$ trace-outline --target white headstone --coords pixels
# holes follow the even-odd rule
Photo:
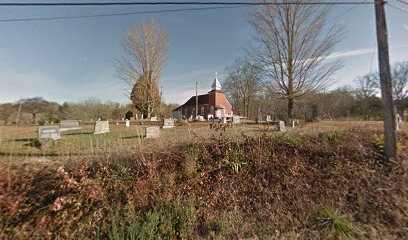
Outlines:
[[[126,127],[130,127],[130,120],[126,120],[125,123]]]
[[[198,121],[205,121],[204,116],[199,115],[198,117]]]
[[[152,117],[151,116],[150,121],[158,121],[157,118],[158,117]]]
[[[148,138],[158,138],[160,135],[160,131],[159,127],[146,127],[145,132],[145,137]]]
[[[284,132],[282,131],[286,131],[285,124],[285,122],[283,121],[279,121],[278,130]]]
[[[61,120],[60,123],[60,127],[63,128],[79,128],[80,126],[79,120]]]
[[[174,119],[164,119],[163,125],[162,127],[163,129],[174,128]]]
[[[60,138],[61,138],[60,133],[60,128],[57,126],[49,126],[45,127],[40,127],[38,131],[39,135],[39,139],[49,139],[56,140]]]
[[[236,124],[240,123],[240,117],[235,115],[234,115],[232,119],[234,124]]]
[[[397,112],[396,117],[396,123],[397,131],[400,131],[401,130],[403,126],[403,122],[401,117]]]
[[[266,118],[267,123],[268,122],[272,121],[272,119],[270,115],[267,115]]]
[[[96,123],[95,121],[94,134],[101,134],[110,132],[109,125],[109,121],[97,121]]]

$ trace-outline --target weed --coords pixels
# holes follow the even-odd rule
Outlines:
[[[120,215],[118,210],[115,210],[111,217],[111,224],[109,236],[109,239],[113,240],[122,239],[138,239],[142,240],[159,239],[185,239],[192,235],[196,225],[195,208],[191,201],[176,200],[166,205],[157,207],[148,212],[143,217],[136,217],[135,213],[127,209],[127,214]]]
[[[195,176],[196,175],[197,165],[198,162],[202,154],[200,149],[196,147],[189,147],[184,153],[184,162],[182,168],[182,174],[183,178],[188,179],[189,179]]]
[[[301,142],[301,140],[298,136],[292,135],[288,135],[284,138],[284,142],[288,145],[295,148],[299,146],[300,146]]]
[[[334,130],[332,131],[327,132],[323,133],[320,133],[319,136],[322,139],[327,141],[332,144],[345,139],[346,135],[347,134],[343,131],[339,130]]]
[[[239,144],[231,144],[226,153],[226,155],[222,161],[225,165],[226,166],[230,168],[233,172],[237,174],[242,170],[243,166],[247,164],[247,161],[243,148],[241,148]]]
[[[120,179],[124,181],[134,180],[136,177],[132,171],[132,169],[127,167],[121,166],[118,170],[113,172],[113,177]]]
[[[327,206],[322,208],[319,213],[318,221],[318,225],[320,228],[333,230],[337,235],[347,237],[357,237],[358,233],[356,229],[351,225],[346,218],[346,216],[340,214],[339,211]]]
[[[378,148],[380,152],[384,153],[385,149],[385,138],[384,134],[375,134],[373,137],[372,143],[374,144],[376,148]],[[403,148],[403,146],[401,142],[397,141],[397,151],[401,151]]]

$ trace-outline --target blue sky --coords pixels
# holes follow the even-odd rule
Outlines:
[[[0,102],[15,102],[21,97],[41,96],[48,100],[60,102],[84,100],[93,96],[103,101],[128,102],[128,98],[122,91],[126,85],[118,78],[113,64],[114,60],[122,54],[121,41],[128,27],[153,17],[157,17],[161,25],[165,26],[170,34],[168,60],[159,83],[163,86],[165,102],[184,103],[195,91],[195,80],[204,82],[199,89],[199,93],[205,93],[210,87],[215,72],[218,72],[220,81],[224,80],[226,67],[233,62],[234,58],[245,54],[246,44],[252,40],[253,32],[247,21],[246,15],[248,8],[228,9],[139,15],[99,18],[46,21],[0,22]],[[346,85],[352,85],[355,77],[377,69],[376,41],[373,6],[360,6],[335,21],[344,27],[345,34],[341,43],[337,45],[332,57],[342,57],[345,65],[333,78],[331,88]],[[132,12],[137,11],[171,9],[176,7],[114,7],[64,7],[34,8],[0,7],[0,19],[89,15],[98,14]],[[397,9],[387,7],[391,62],[408,60],[408,13]],[[329,17],[334,18],[349,10],[352,6],[335,6]],[[394,0],[389,0],[393,5],[408,8]]]

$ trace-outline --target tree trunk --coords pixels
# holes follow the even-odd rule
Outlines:
[[[288,116],[289,120],[293,119],[293,114],[294,104],[294,100],[292,98],[288,98]]]
[[[35,124],[36,122],[36,116],[37,114],[36,113],[32,113],[32,123]]]

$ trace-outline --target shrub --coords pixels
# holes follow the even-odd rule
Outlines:
[[[136,217],[134,213],[131,210],[127,209],[127,213],[120,215],[120,211],[116,209],[111,216],[111,223],[110,232],[108,235],[109,239],[115,240],[118,239],[138,239],[142,240],[147,239],[184,239],[191,237],[196,226],[195,207],[191,201],[183,201],[178,199],[166,205],[154,208],[141,217]]]

